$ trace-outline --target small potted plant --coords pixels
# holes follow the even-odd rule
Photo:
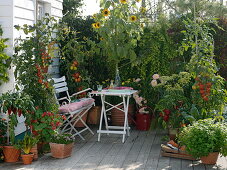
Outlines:
[[[18,142],[18,146],[22,151],[21,155],[23,162],[25,165],[30,164],[31,164],[34,156],[34,153],[31,153],[31,150],[34,145],[37,144],[38,140],[37,138],[31,136],[26,134],[23,139],[24,140],[22,140]]]
[[[191,125],[187,127],[183,128],[183,129],[180,134],[179,133],[178,139],[181,145],[185,145],[186,147],[187,152],[196,158],[200,158],[203,164],[215,164],[218,158],[219,153],[224,156],[227,156],[227,124],[223,122],[215,122],[215,120],[211,119],[203,119],[205,120],[200,120],[195,122]]]
[[[61,134],[56,132],[56,133],[52,138],[50,143],[50,147],[52,155],[52,157],[57,158],[65,158],[71,156],[72,151],[74,143],[74,138],[71,134],[65,133]]]

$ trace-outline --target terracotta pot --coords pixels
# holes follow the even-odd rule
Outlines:
[[[65,158],[71,156],[72,151],[74,143],[66,144],[60,144],[54,143],[50,143],[50,146],[52,157],[57,158]]]
[[[79,120],[75,125],[75,127],[85,127],[83,123]],[[88,113],[88,112],[84,114],[82,118],[82,119],[86,124]],[[80,113],[81,115],[85,112],[84,111]]]
[[[95,125],[99,124],[101,112],[101,106],[94,106],[89,110],[88,114],[87,123],[90,124],[95,124]]]
[[[19,158],[20,154],[20,150],[15,148],[16,147],[10,146],[5,146],[3,147],[4,161],[7,162],[17,162]]]
[[[27,165],[32,163],[33,158],[34,154],[32,153],[30,154],[22,154],[21,156],[24,164]]]
[[[30,152],[34,154],[33,159],[33,160],[37,160],[38,158],[38,150],[37,145],[36,145],[32,147],[30,151]]]
[[[46,145],[48,145],[48,143],[46,142],[39,142],[38,144],[37,142],[37,147],[38,153],[43,153]]]
[[[214,153],[210,153],[208,154],[210,155],[201,157],[201,160],[203,164],[216,164],[219,154],[219,152],[212,152]]]
[[[118,126],[122,126],[124,125],[124,121],[125,117],[123,112],[115,108],[111,110],[111,113],[112,125]],[[128,110],[128,124],[131,125],[133,121],[132,119],[135,113],[135,106],[134,104],[130,104]],[[123,108],[123,105],[122,105],[120,106],[119,107],[119,108]]]
[[[170,140],[175,140],[176,138],[177,132],[178,134],[178,129],[176,128],[169,128],[168,131]]]

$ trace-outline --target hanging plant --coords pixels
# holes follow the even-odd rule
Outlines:
[[[1,24],[0,27],[0,86],[3,82],[7,82],[9,79],[8,71],[7,71],[10,66],[11,62],[11,57],[9,56],[5,53],[5,49],[7,48],[7,45],[5,44],[8,40],[8,38],[2,38],[3,32],[2,27],[1,29]]]

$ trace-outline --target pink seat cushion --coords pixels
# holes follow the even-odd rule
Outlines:
[[[84,98],[82,99],[81,99],[78,101],[64,105],[63,105],[59,108],[59,112],[62,113],[72,112],[76,110],[81,109],[83,107],[85,107],[93,103],[94,101],[94,99],[92,98]]]

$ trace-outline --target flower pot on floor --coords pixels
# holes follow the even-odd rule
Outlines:
[[[21,156],[24,164],[26,165],[31,164],[33,159],[34,155],[33,153],[29,154],[22,154]]]
[[[60,144],[54,143],[50,143],[50,146],[52,157],[57,158],[65,158],[71,156],[72,151],[74,143],[66,144]]]
[[[31,148],[30,152],[34,154],[33,159],[33,160],[37,160],[38,158],[38,151],[37,144]]]
[[[3,147],[4,161],[7,162],[17,162],[19,159],[20,154],[20,150],[15,148],[16,147],[10,146],[5,146]]]
[[[169,128],[168,131],[170,140],[175,140],[176,138],[177,132],[178,134],[178,129],[176,128]]]
[[[210,155],[201,157],[201,160],[203,164],[212,164],[210,165],[215,164],[216,164],[219,154],[219,152],[212,152],[214,153],[210,153],[208,154]]]
[[[124,121],[125,117],[123,112],[115,108],[111,110],[111,113],[112,125],[117,126],[122,126],[124,125]],[[133,117],[135,113],[135,106],[134,104],[130,104],[128,110],[128,124],[131,125],[132,125],[133,121]],[[122,109],[123,109],[123,105],[122,105],[120,106],[118,107]]]
[[[90,124],[95,124],[95,125],[99,124],[101,113],[101,106],[94,106],[89,110],[88,114],[87,123]]]

